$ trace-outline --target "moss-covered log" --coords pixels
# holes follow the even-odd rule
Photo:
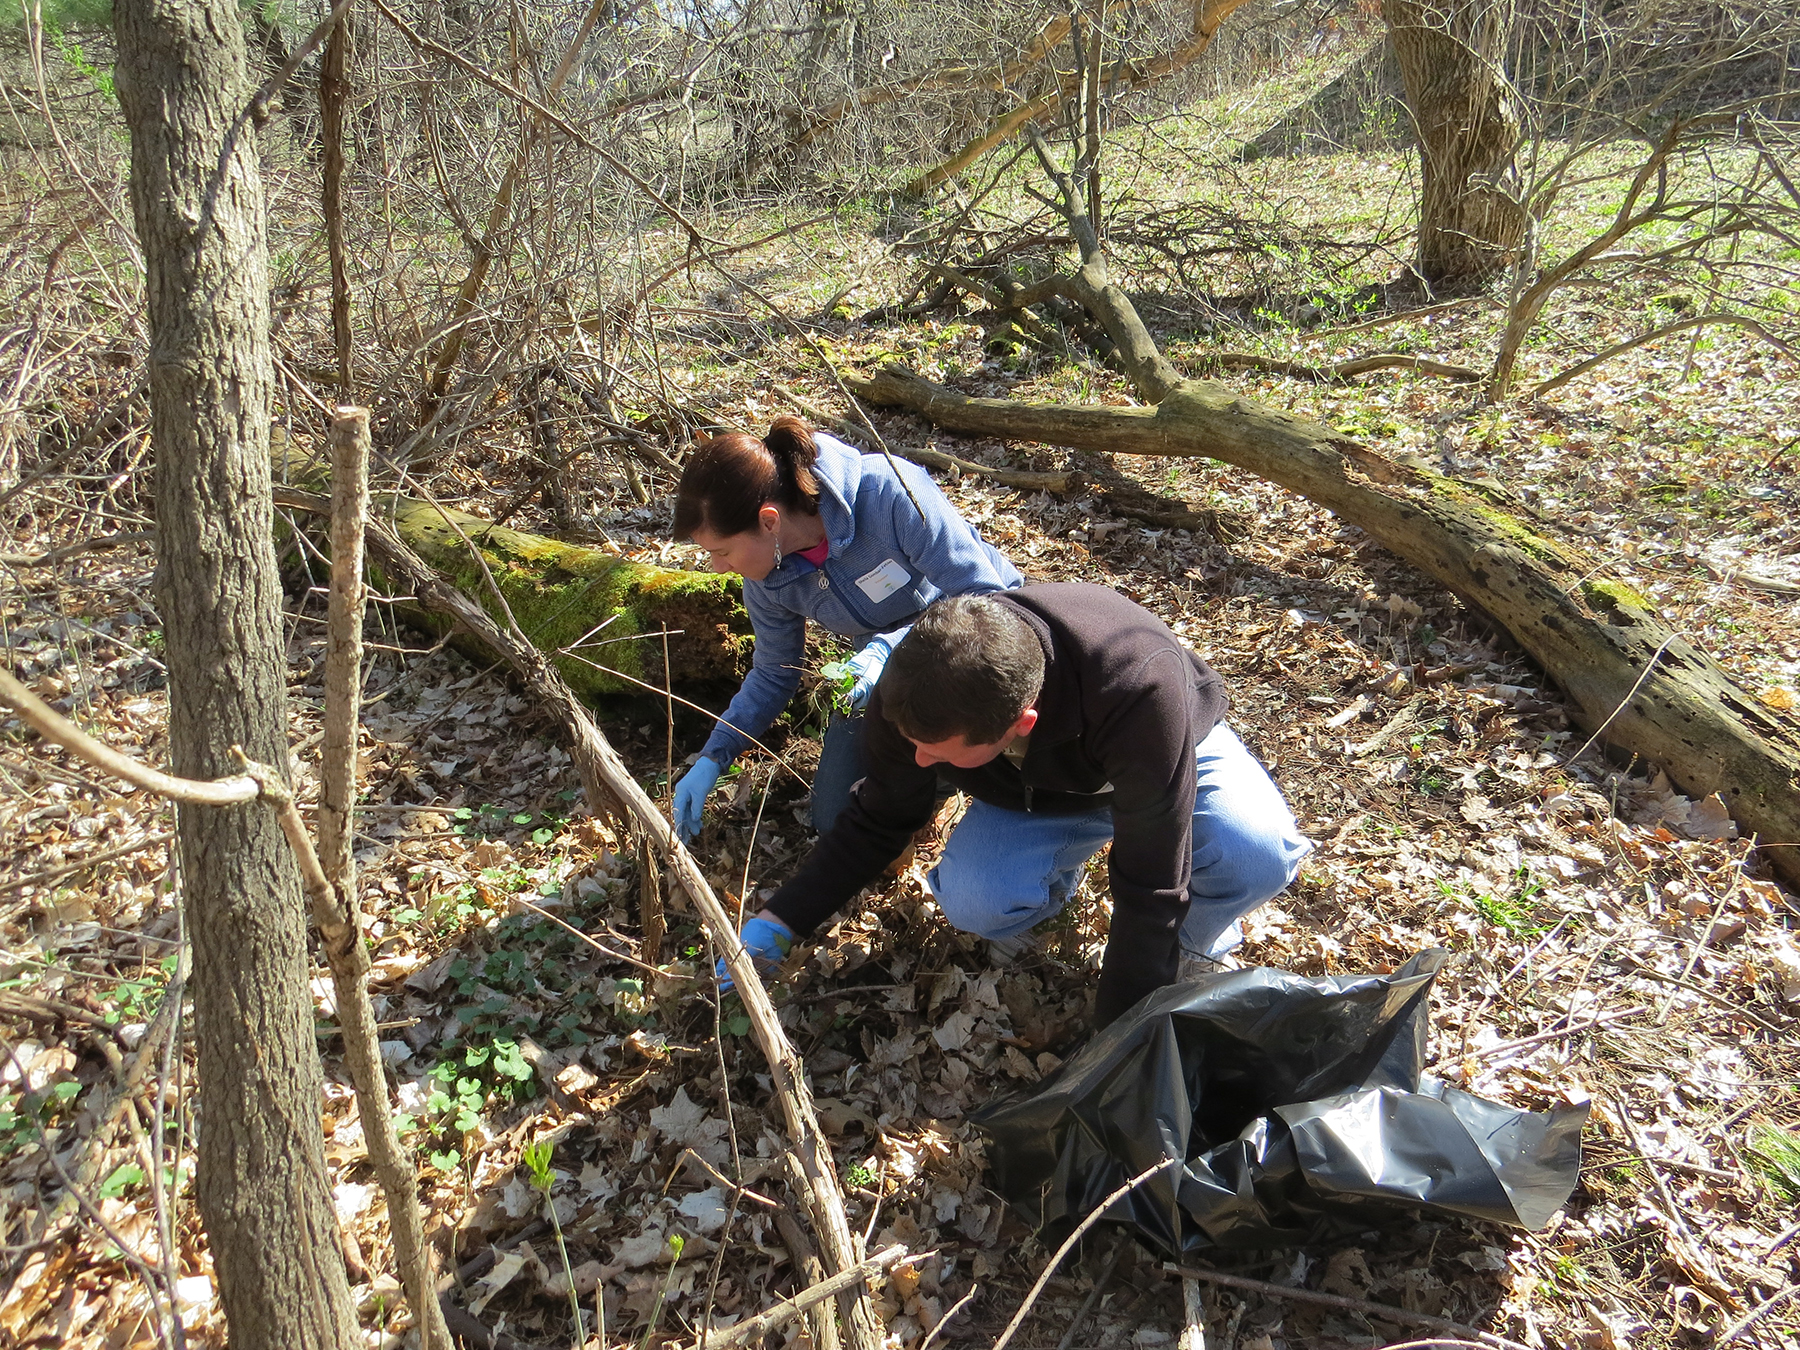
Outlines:
[[[601,551],[493,525],[476,516],[398,494],[376,494],[371,511],[419,555],[505,625],[496,587],[525,637],[548,656],[570,686],[585,697],[664,688],[664,632],[666,636],[670,680],[675,688],[739,680],[748,665],[752,642],[738,577],[639,564]],[[329,510],[327,498],[289,488],[276,488],[277,504],[311,510]],[[409,616],[439,632],[449,626],[441,616],[413,609]]]
[[[1436,579],[1505,628],[1565,691],[1575,721],[1606,741],[1662,767],[1683,790],[1696,798],[1718,793],[1744,833],[1757,835],[1774,867],[1792,882],[1800,882],[1800,728],[1740,689],[1713,659],[1668,627],[1643,596],[1606,576],[1598,561],[1549,537],[1509,510],[1503,497],[1480,486],[1395,461],[1312,420],[1285,414],[1210,382],[1180,381],[1153,406],[1132,408],[1032,404],[966,397],[904,370],[890,368],[850,387],[868,402],[913,409],[944,429],[974,435],[1139,455],[1214,458],[1255,473],[1324,505]]]

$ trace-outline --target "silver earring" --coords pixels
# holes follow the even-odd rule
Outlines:
[[[782,564],[784,555],[780,544],[779,533],[774,537],[774,562],[771,570],[778,570]]]

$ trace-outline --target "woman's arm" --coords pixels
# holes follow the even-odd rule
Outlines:
[[[724,768],[749,746],[752,737],[760,737],[787,706],[798,687],[804,660],[804,617],[768,602],[754,582],[744,586],[745,605],[750,617],[755,638],[752,668],[708,739],[701,754]]]
[[[894,483],[884,502],[890,514],[890,527],[909,564],[942,595],[985,594],[1022,586],[1024,578],[1003,554],[983,540],[923,470],[902,462],[897,469],[903,481]],[[911,624],[875,636],[887,642],[890,650],[898,646]]]

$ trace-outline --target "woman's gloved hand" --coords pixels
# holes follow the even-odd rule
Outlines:
[[[751,957],[759,973],[765,975],[777,968],[790,951],[795,938],[793,931],[782,921],[772,916],[758,915],[745,922],[740,934],[740,939]],[[721,994],[731,991],[735,985],[722,958],[717,961],[715,971]]]
[[[723,772],[722,766],[702,755],[677,783],[673,794],[672,809],[673,823],[677,833],[684,844],[692,842],[701,829],[704,800]]]
[[[891,649],[885,640],[878,638],[872,640],[844,665],[855,675],[855,682],[846,698],[851,709],[860,710],[865,707],[891,653]]]

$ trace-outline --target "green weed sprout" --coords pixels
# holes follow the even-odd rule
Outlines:
[[[570,1303],[576,1330],[575,1344],[579,1347],[586,1344],[584,1323],[567,1248],[552,1194],[555,1179],[550,1165],[554,1147],[553,1141],[547,1139],[523,1146],[521,1158],[528,1171],[531,1185],[542,1192],[568,1284]]]
[[[650,1320],[637,1350],[645,1350],[656,1331],[667,1295],[673,1283],[677,1265],[685,1244],[684,1238],[678,1234],[671,1234],[667,1241],[671,1254],[669,1267],[653,1308]]]
[[[832,706],[839,712],[850,712],[849,696],[856,683],[856,675],[847,661],[830,661],[820,667],[820,677],[829,691]]]
[[[1800,1201],[1800,1144],[1796,1144],[1787,1132],[1775,1127],[1760,1124],[1752,1127],[1748,1134],[1747,1143],[1751,1166],[1771,1188],[1791,1203]]]

